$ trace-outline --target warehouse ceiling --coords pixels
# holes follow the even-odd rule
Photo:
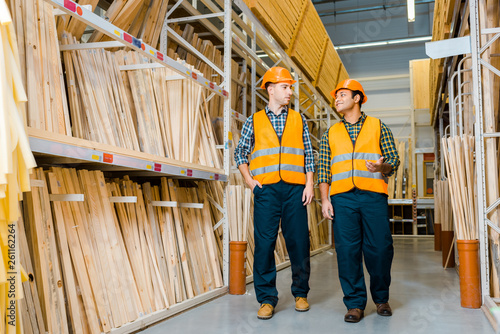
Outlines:
[[[427,58],[425,54],[425,42],[432,34],[432,21],[435,1],[427,0],[416,0],[415,10],[416,17],[414,22],[408,22],[407,11],[407,0],[352,0],[334,1],[314,0],[313,2],[351,78],[359,79],[366,89],[369,101],[362,107],[368,114],[378,117],[391,128],[395,136],[404,140],[410,136],[410,87],[409,60]],[[417,136],[423,138],[432,138],[431,128],[427,126],[427,112],[417,116],[418,120]],[[434,143],[424,141],[421,146],[432,147]]]

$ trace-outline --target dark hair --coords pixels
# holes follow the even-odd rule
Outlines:
[[[361,91],[357,90],[353,91],[352,92],[352,98],[354,99],[355,96],[358,95],[360,96],[360,101],[358,102],[361,109],[362,102],[363,104],[364,95]]]
[[[265,84],[265,88],[266,92],[268,88],[271,84],[275,84],[272,82],[266,82]]]

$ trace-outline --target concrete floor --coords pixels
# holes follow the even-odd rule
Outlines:
[[[253,285],[247,285],[247,294],[240,296],[226,295],[153,326],[141,332],[145,334],[184,333],[236,333],[240,334],[257,333],[385,333],[475,333],[493,333],[493,329],[481,310],[464,309],[460,307],[459,282],[457,273],[454,269],[442,270],[441,253],[433,251],[433,238],[395,238],[395,257],[392,269],[392,279],[390,303],[394,313],[392,317],[381,317],[376,314],[375,305],[369,300],[363,321],[356,324],[344,323],[343,318],[346,311],[342,301],[342,292],[339,283],[335,251],[333,250],[314,256],[311,261],[311,274],[309,300],[312,308],[307,312],[301,313],[294,311],[294,300],[290,293],[291,276],[290,267],[278,272],[278,288],[280,295],[280,300],[273,318],[269,320],[260,320],[255,316],[259,306],[255,299]]]

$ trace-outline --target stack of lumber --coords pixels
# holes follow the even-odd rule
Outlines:
[[[22,81],[26,88],[28,100],[27,109],[27,126],[62,134],[71,135],[69,114],[59,51],[59,45],[57,37],[52,5],[43,0],[21,0],[16,2],[11,1],[11,10],[16,32],[18,37],[17,44],[19,51],[20,66],[22,73]]]
[[[27,98],[23,83],[19,53],[15,29],[6,1],[0,0],[0,150],[0,247],[2,256],[0,258],[0,333],[11,333],[22,332],[22,318],[29,320],[28,308],[35,305],[30,303],[31,293],[26,293],[23,300],[23,288],[29,289],[28,284],[21,285],[21,279],[25,281],[27,277],[21,265],[29,271],[25,261],[28,256],[20,252],[19,242],[21,238],[22,230],[18,223],[21,213],[19,209],[19,202],[23,191],[30,191],[29,174],[36,164],[30,149],[26,133],[25,104]],[[33,319],[37,328],[36,318]]]
[[[29,273],[32,274],[39,295],[34,297],[39,299],[42,314],[39,314],[39,318],[46,324],[46,330],[51,333],[68,333],[68,327],[64,296],[64,287],[57,282],[63,282],[60,266],[60,260],[58,255],[54,224],[51,213],[49,195],[44,173],[42,169],[37,168],[31,176],[31,180],[36,180],[36,182],[32,182],[33,186],[31,192],[26,192],[23,200],[24,212],[24,221],[29,250],[33,264],[33,271]]]
[[[474,155],[474,137],[470,136],[465,136],[461,137],[442,138],[442,147],[446,165],[446,169],[449,181],[449,193],[451,196],[451,202],[453,210],[453,221],[458,240],[474,240],[478,238],[477,221],[475,198],[475,183],[474,176],[475,172]]]
[[[397,144],[397,148],[400,161],[399,167],[396,173],[395,172],[396,178],[394,188],[395,191],[394,198],[399,199],[403,199],[403,184],[405,173],[406,165],[405,167],[406,161],[406,142],[402,141]],[[406,193],[406,198],[410,198],[410,194]]]
[[[437,103],[439,99],[439,83],[441,82],[443,73],[443,63],[442,59],[430,59],[429,70],[429,101],[428,101],[430,108],[431,120],[434,119],[437,107]]]
[[[171,80],[178,75],[172,69],[162,68],[120,71],[119,66],[124,65],[146,64],[150,62],[134,51],[127,52],[123,51],[111,52],[99,49],[65,51],[64,56],[74,134],[84,139],[127,148],[179,160],[218,168],[222,166],[220,153],[215,150],[215,137],[207,104],[203,102],[207,95],[207,91],[192,81],[180,79]],[[76,40],[69,34],[63,33],[63,44],[73,44]]]
[[[316,199],[321,198],[319,188],[315,188],[315,197],[310,205],[307,206],[308,219],[311,249],[312,250],[318,249],[325,245],[329,243],[328,236],[328,226],[329,220],[323,219],[320,202],[322,201]]]
[[[148,153],[161,153],[143,145],[144,137],[155,133],[141,128],[142,123],[138,122],[137,130],[134,119],[141,119],[142,114],[136,115],[132,105],[126,97],[126,88],[121,78],[115,55],[103,49],[67,51],[63,53],[71,116],[73,136],[97,142],[135,150],[141,150]],[[77,44],[76,40],[70,33],[62,33],[62,45]],[[140,147],[138,137],[142,138]]]
[[[245,4],[251,9],[254,14],[265,27],[272,35],[275,39],[284,49],[288,49],[293,45],[299,31],[300,25],[307,7],[314,7],[309,0],[289,0],[276,2],[263,0],[244,0]]]
[[[435,2],[434,13],[434,17],[432,33],[432,41],[437,41],[449,38],[450,29],[456,2],[453,0],[438,0]],[[429,97],[429,102],[431,113],[431,119],[434,118],[435,107],[437,102],[439,99],[438,93],[440,87],[438,86],[441,81],[443,73],[444,58],[430,60],[429,75],[430,79],[429,90],[430,90]]]
[[[312,81],[316,80],[321,64],[322,64],[329,37],[323,24],[313,4],[310,4],[306,9],[296,37],[291,46],[286,52],[304,72],[305,75]]]
[[[339,56],[332,42],[328,39],[325,51],[324,59],[322,63],[316,80],[315,81],[315,86],[325,99],[325,100],[331,104],[333,103],[333,98],[330,93],[336,86],[339,80],[343,66]]]
[[[248,226],[253,217],[249,216],[251,212],[250,208],[252,203],[252,190],[241,185],[229,185],[225,188],[227,192],[226,196],[228,203],[228,218],[230,229],[230,241],[247,241],[248,230]]]
[[[110,23],[126,31],[140,39],[145,43],[150,45],[158,50],[159,40],[169,2],[168,0],[140,0],[136,1],[130,0],[115,0],[108,9],[105,14]],[[110,38],[99,31],[95,31],[90,37],[89,42],[96,42],[110,40]]]
[[[52,167],[49,171],[35,170],[32,183],[36,185],[31,193],[26,193],[24,201],[26,231],[33,267],[33,276],[40,294],[41,314],[49,332],[97,333],[110,331],[147,314],[167,308],[174,304],[222,286],[221,268],[204,183],[200,182],[197,188],[181,188],[177,182],[163,178],[158,185],[134,183],[127,177],[106,182],[102,172],[59,168]],[[185,208],[178,203],[202,203],[204,208]],[[75,194],[83,194],[83,201],[74,201]]]
[[[435,211],[435,224],[441,224],[441,230],[446,231],[453,231],[453,215],[451,199],[450,192],[449,180],[444,180],[440,181],[439,180],[435,181],[434,203]]]

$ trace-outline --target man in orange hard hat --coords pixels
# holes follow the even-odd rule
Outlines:
[[[394,251],[388,216],[388,203],[387,178],[396,171],[400,163],[391,131],[386,125],[376,118],[368,116],[361,110],[361,105],[368,100],[360,83],[355,80],[349,79],[340,82],[331,94],[334,98],[337,111],[344,115],[342,119],[323,134],[320,144],[320,157],[318,165],[318,179],[321,195],[323,216],[333,221],[333,227],[339,274],[339,278],[344,295],[344,303],[349,310],[343,319],[347,322],[358,322],[363,318],[367,300],[367,295],[363,271],[363,256],[370,278],[370,291],[377,308],[377,313],[382,316],[392,316],[392,311],[388,303],[391,278],[390,272]]]
[[[278,292],[276,288],[276,270],[274,253],[280,222],[290,259],[292,271],[292,293],[295,298],[295,310],[302,312],[309,310],[307,296],[309,289],[310,261],[310,248],[306,205],[310,204],[314,195],[313,188],[314,158],[307,124],[304,117],[298,112],[288,108],[292,93],[291,87],[295,82],[286,68],[274,67],[267,71],[263,77],[261,89],[266,89],[269,95],[269,102],[265,109],[254,114],[247,119],[242,128],[240,140],[234,152],[235,161],[248,186],[254,191],[254,239],[255,243],[253,272],[255,292],[258,301],[261,305],[257,315],[259,319],[271,319],[278,301]],[[248,158],[251,153],[250,165]]]

